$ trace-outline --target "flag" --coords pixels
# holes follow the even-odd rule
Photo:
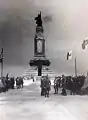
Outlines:
[[[3,59],[3,47],[0,55],[0,63],[2,63]]]
[[[88,43],[88,40],[83,40],[82,47],[82,49],[85,49]]]
[[[67,52],[67,60],[72,59],[72,51],[68,51],[70,52]]]

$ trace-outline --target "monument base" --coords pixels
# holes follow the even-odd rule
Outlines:
[[[38,68],[38,76],[41,76],[42,74],[42,66],[50,66],[50,61],[49,60],[45,58],[41,58],[41,59],[37,57],[32,60],[30,60],[30,64],[29,62],[30,66],[37,66]]]

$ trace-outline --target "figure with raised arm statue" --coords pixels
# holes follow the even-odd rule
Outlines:
[[[37,17],[35,17],[35,18],[37,26],[38,27],[42,27],[42,22],[41,15],[41,11],[40,14],[39,13]]]

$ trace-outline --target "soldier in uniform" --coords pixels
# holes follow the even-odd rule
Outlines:
[[[44,81],[45,79],[44,78],[45,76],[41,78],[41,86],[40,84],[41,90],[41,96],[45,95],[44,94]]]
[[[19,77],[17,77],[16,80],[16,88],[19,89],[20,88]]]
[[[64,75],[62,75],[62,93],[60,94],[65,95],[67,95],[65,87],[66,87],[66,79]]]
[[[61,77],[56,77],[54,81],[54,85],[55,93],[53,94],[58,94],[58,88],[62,87],[61,86]]]
[[[55,93],[53,94],[58,94],[59,83],[59,79],[56,77],[55,76],[54,85]]]
[[[49,92],[51,89],[51,83],[47,75],[46,78],[44,82],[44,87],[45,97],[49,97]]]
[[[10,78],[11,84],[11,88],[14,89],[14,86],[15,82],[14,77],[12,77]]]
[[[48,76],[44,77],[41,81],[41,96],[44,95],[46,96],[44,97],[49,97],[49,92],[51,88],[50,89],[51,84],[50,79],[49,81]]]
[[[20,83],[22,86],[23,89],[24,83],[23,78],[21,76],[20,78]]]
[[[5,79],[4,77],[5,82],[5,86],[7,92],[8,90],[10,85],[9,84],[9,80],[8,73]]]

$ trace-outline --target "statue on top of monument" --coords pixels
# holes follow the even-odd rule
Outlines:
[[[39,13],[37,17],[35,17],[35,22],[36,20],[37,27],[42,27],[42,22],[41,15],[41,11],[40,14]]]

